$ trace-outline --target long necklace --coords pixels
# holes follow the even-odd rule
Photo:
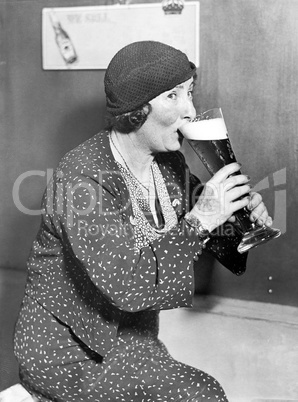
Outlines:
[[[123,166],[119,164],[120,170],[122,173],[127,186],[131,195],[131,199],[133,212],[133,215],[130,220],[134,232],[135,248],[136,253],[143,247],[147,246],[153,241],[166,233],[177,225],[178,221],[176,213],[172,205],[163,176],[159,169],[157,162],[153,160],[152,165],[152,170],[154,179],[156,184],[156,188],[164,221],[164,226],[160,229],[153,227],[146,217],[144,212],[139,203],[139,193],[142,190],[136,184],[129,172]]]
[[[120,156],[123,161],[126,168],[134,179],[135,179],[138,184],[142,187],[149,193],[150,189],[150,185],[149,183],[149,187],[146,187],[134,174],[129,167],[127,163],[122,154],[114,142],[110,133],[109,137],[114,147]],[[149,176],[149,181],[150,179],[150,174]]]

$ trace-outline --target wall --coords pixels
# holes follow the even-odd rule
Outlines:
[[[217,106],[222,107],[226,121],[237,157],[243,164],[242,170],[252,178],[252,182],[259,188],[265,187],[261,192],[270,212],[274,217],[274,224],[282,229],[284,236],[250,252],[247,273],[241,278],[233,277],[228,271],[214,268],[208,290],[223,295],[264,301],[285,303],[297,305],[298,301],[296,290],[298,282],[297,263],[297,212],[298,202],[297,181],[298,159],[297,155],[298,145],[297,127],[298,123],[297,109],[298,103],[297,93],[298,35],[298,2],[289,0],[235,0],[217,1],[201,1],[201,57],[202,63],[200,71],[201,84],[198,91],[198,109],[202,110]]]
[[[2,223],[0,236],[1,266],[23,268],[34,236],[39,224],[39,216],[29,216],[19,211],[15,206],[12,199],[12,188],[17,178],[23,173],[30,170],[38,170],[44,172],[55,167],[58,161],[65,152],[96,133],[104,123],[103,71],[43,71],[41,57],[41,13],[43,7],[77,5],[93,5],[91,1],[34,1],[1,2],[2,28],[1,36],[6,35],[2,45],[1,71],[3,79],[4,111],[1,117],[1,219]],[[27,209],[39,210],[40,200],[46,184],[46,177],[36,175],[23,181],[20,187],[20,201]]]
[[[195,103],[198,111],[218,106],[222,107],[235,151],[243,166],[243,171],[251,176],[255,185],[259,187],[277,226],[283,230],[282,237],[251,252],[246,275],[235,277],[212,260],[205,258],[206,268],[200,264],[196,267],[197,291],[238,298],[294,305],[298,305],[297,295],[298,276],[296,262],[298,254],[297,245],[296,215],[298,200],[296,187],[298,142],[297,137],[297,78],[296,67],[298,63],[297,34],[298,3],[294,0],[201,0],[200,53],[201,62],[195,96]],[[28,170],[39,170],[44,176],[37,175],[23,181],[20,187],[20,200],[27,208],[37,209],[46,184],[46,170],[54,167],[65,152],[97,132],[104,124],[103,71],[43,71],[41,65],[41,12],[43,7],[94,5],[94,1],[45,0],[19,1],[1,2],[0,7],[1,16],[0,69],[1,78],[0,119],[1,140],[0,147],[0,186],[1,196],[0,267],[24,269],[31,244],[39,225],[39,216],[29,216],[17,210],[12,198],[13,185],[19,176]],[[208,175],[189,149],[184,148],[192,168],[205,180],[209,179]]]

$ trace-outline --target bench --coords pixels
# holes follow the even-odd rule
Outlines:
[[[0,402],[39,402],[36,398],[31,396],[24,387],[20,384],[16,384],[0,392]]]

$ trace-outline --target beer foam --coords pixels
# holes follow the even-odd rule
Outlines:
[[[227,129],[223,118],[216,118],[214,119],[192,121],[184,124],[179,130],[183,135],[186,139],[193,140],[220,140],[228,138]]]

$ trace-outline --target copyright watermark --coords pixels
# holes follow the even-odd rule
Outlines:
[[[51,216],[54,214],[67,216],[67,225],[71,227],[76,221],[78,232],[90,235],[103,236],[108,233],[131,233],[131,228],[121,223],[116,227],[92,224],[88,223],[84,217],[95,212],[100,215],[114,215],[121,214],[131,208],[130,200],[125,205],[111,206],[120,190],[119,183],[123,183],[120,178],[121,174],[115,171],[99,172],[97,178],[90,179],[82,177],[73,181],[68,181],[64,173],[60,170],[46,169],[48,170],[32,170],[22,173],[15,181],[12,192],[13,202],[17,209],[24,214],[33,216],[47,214]],[[286,198],[286,167],[269,175],[257,183],[252,190],[260,193],[269,192],[268,198],[271,204],[271,213],[274,219],[274,226],[279,228],[284,234],[286,230],[287,218]],[[46,189],[46,201],[43,207],[36,209],[29,208],[22,200],[22,193],[28,180],[42,180]],[[226,193],[225,188],[208,183],[208,193],[204,194],[206,203],[217,200],[219,205],[225,205],[220,200]],[[184,196],[175,183],[166,183],[170,190],[172,206],[179,210],[179,199]],[[191,193],[186,201],[186,207],[196,202],[205,184],[200,183],[190,192],[188,187],[185,194]],[[207,215],[215,213],[213,209],[207,209],[203,212]],[[187,187],[189,185],[188,177],[186,178]],[[216,213],[224,213],[224,211],[216,211]],[[109,187],[114,182],[114,188]]]

